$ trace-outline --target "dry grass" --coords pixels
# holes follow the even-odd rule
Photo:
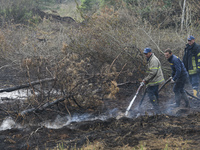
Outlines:
[[[118,150],[142,150],[159,149],[167,150],[182,149],[189,149],[191,148],[189,144],[189,143],[193,142],[191,141],[185,140],[181,138],[168,137],[164,139],[160,138],[156,138],[152,136],[152,137],[147,140],[139,141],[141,142],[137,145],[133,147],[129,146],[130,145],[125,145],[121,147],[117,147],[113,149]],[[103,141],[95,141],[91,143],[89,142],[81,148],[66,148],[62,147],[62,143],[60,143],[56,146],[58,147],[53,149],[56,150],[56,149],[63,150],[102,150],[106,149],[106,146]]]
[[[151,135],[153,136],[148,139],[149,140],[140,141],[140,145],[142,145],[147,149],[156,149],[154,148],[159,149],[169,150],[176,149],[189,149],[191,148],[189,144],[187,143],[191,143],[191,141],[185,140],[179,137],[180,138],[168,137],[164,139],[160,138],[155,138],[155,136]]]
[[[57,77],[57,83],[48,89],[50,92],[54,87],[58,92],[58,97],[63,96],[64,94],[68,95],[72,94],[76,100],[82,104],[86,108],[90,106],[94,109],[100,105],[104,105],[102,100],[109,98],[115,99],[117,93],[120,89],[117,86],[118,83],[132,81],[139,84],[139,79],[143,78],[145,74],[145,65],[146,61],[142,52],[145,47],[151,47],[153,51],[162,63],[165,76],[170,71],[169,66],[164,57],[162,52],[168,47],[172,49],[177,56],[182,57],[187,36],[191,34],[195,36],[198,44],[200,41],[200,36],[199,27],[190,26],[182,32],[175,28],[160,29],[158,25],[153,25],[146,20],[142,20],[140,17],[132,15],[127,9],[120,9],[116,11],[112,8],[106,8],[101,11],[94,13],[84,26],[77,28],[73,26],[67,26],[45,19],[39,24],[23,25],[7,24],[0,31],[0,41],[1,57],[12,65],[13,68],[25,76],[29,75],[28,79],[23,77],[19,82],[23,83],[31,79],[39,79],[47,77]],[[156,136],[151,133],[145,133],[149,140],[142,140],[139,145],[132,147],[126,145],[116,149],[149,149],[153,148],[164,149],[173,149],[177,147],[181,149],[189,149],[188,141],[181,138],[176,138],[170,136],[164,139]],[[79,14],[73,12],[76,12],[75,3],[66,5],[62,4],[50,9],[56,9],[57,13],[62,16],[70,16],[80,21]],[[85,150],[94,149],[106,149],[106,146],[103,141],[96,141],[92,143],[89,142],[81,148]],[[45,101],[50,101],[54,98],[52,92],[50,95],[42,97]],[[75,104],[68,104],[74,101],[70,98],[67,104],[75,107]],[[164,126],[178,127],[179,126],[165,123]],[[61,142],[56,149],[64,149]],[[41,86],[41,94],[45,94],[44,93]]]
[[[160,60],[163,65],[162,69],[166,77],[170,70],[167,62],[164,58],[163,51],[168,47],[174,50],[174,53],[180,57],[183,55],[184,48],[187,35],[194,33],[198,41],[199,32],[194,32],[195,28],[188,29],[186,33],[182,33],[169,28],[167,29],[160,29],[152,25],[148,22],[143,22],[136,17],[131,15],[127,9],[116,10],[106,7],[101,11],[93,14],[84,27],[83,25],[78,28],[71,26],[67,26],[45,19],[39,25],[33,24],[31,26],[17,25],[9,25],[0,31],[0,47],[2,50],[2,57],[8,61],[13,62],[17,65],[17,69],[27,74],[27,70],[31,76],[28,78],[44,78],[49,76],[52,77],[56,76],[59,79],[57,87],[61,87],[67,94],[71,93],[85,106],[89,105],[93,102],[98,105],[102,104],[101,99],[108,98],[116,99],[116,94],[120,91],[116,84],[132,81],[138,84],[145,75],[145,68],[146,60],[142,52],[145,47],[151,47],[153,51]],[[61,4],[58,11],[56,12],[68,15],[67,7],[74,8],[74,4],[65,5]],[[28,69],[23,67],[24,65],[24,60],[32,60]],[[99,91],[101,91],[100,95],[95,94]],[[73,58],[76,54],[77,60]]]
[[[48,7],[47,8],[45,11],[46,13],[58,15],[62,17],[71,17],[77,21],[78,22],[84,21],[83,20],[83,18],[79,15],[81,14],[77,13],[77,6],[75,2],[74,1],[70,1],[72,2],[69,2],[58,4],[51,5]]]

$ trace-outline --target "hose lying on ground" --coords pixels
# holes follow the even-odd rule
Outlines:
[[[163,85],[162,85],[158,91],[158,94],[162,89],[162,87],[163,89],[165,85],[171,81],[171,77],[167,80],[166,81]],[[145,96],[147,92],[147,87],[144,92],[143,96],[140,102],[139,107],[141,106]]]
[[[199,98],[195,96],[194,96],[184,89],[186,93],[186,94],[195,99],[200,100],[200,98]]]
[[[166,81],[163,85],[162,85],[158,91],[158,94],[162,89],[163,87],[171,81],[171,77],[167,80]],[[144,92],[143,96],[140,102],[139,107],[141,106],[145,96],[147,92],[147,87]],[[186,93],[186,94],[195,99],[200,100],[200,98],[194,96],[184,89]]]

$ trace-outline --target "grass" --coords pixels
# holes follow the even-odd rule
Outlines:
[[[47,6],[43,7],[45,12],[47,13],[54,14],[58,15],[62,17],[71,17],[77,21],[80,22],[78,21],[82,21],[82,19],[80,15],[77,11],[76,5],[77,4],[73,1],[68,3],[64,4],[66,3],[56,4],[50,4]]]
[[[136,146],[132,147],[128,145],[127,145],[120,147],[113,148],[113,149],[118,150],[142,150],[155,149],[166,150],[183,149],[189,149],[191,148],[188,143],[189,143],[192,141],[184,140],[181,138],[176,138],[170,137],[165,139],[159,138],[154,139],[156,138],[149,139],[145,141],[140,141],[140,143]],[[73,148],[68,148],[70,147],[64,148],[63,143],[65,142],[58,143],[56,148],[54,150],[56,149],[61,150],[102,150],[106,149],[106,146],[104,142],[102,141],[96,141],[92,143],[88,141],[87,144],[83,145],[82,148],[76,148],[76,146]]]

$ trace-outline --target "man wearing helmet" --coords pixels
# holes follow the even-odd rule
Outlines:
[[[143,79],[142,83],[147,85],[147,91],[150,101],[152,104],[156,112],[156,113],[160,113],[159,105],[158,104],[158,89],[160,84],[164,82],[164,78],[161,67],[161,64],[158,58],[152,52],[151,48],[145,48],[143,53],[144,53],[147,59],[147,68],[148,68],[147,72],[147,76]]]

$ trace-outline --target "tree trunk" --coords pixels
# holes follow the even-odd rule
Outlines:
[[[181,32],[183,29],[184,17],[185,12],[185,8],[186,0],[184,0],[182,12],[181,25]]]
[[[45,104],[40,107],[36,108],[32,108],[25,110],[20,113],[21,116],[23,116],[29,113],[34,112],[38,112],[42,111],[51,106],[58,103],[59,102],[61,102],[65,100],[66,99],[68,98],[64,97],[59,99],[58,99],[54,101],[45,103]]]
[[[17,86],[9,88],[3,89],[0,90],[0,93],[5,92],[10,92],[21,89],[26,88],[30,86],[33,86],[41,83],[53,81],[56,79],[54,78],[46,78],[46,79],[35,81],[32,82],[27,84],[24,84]]]

